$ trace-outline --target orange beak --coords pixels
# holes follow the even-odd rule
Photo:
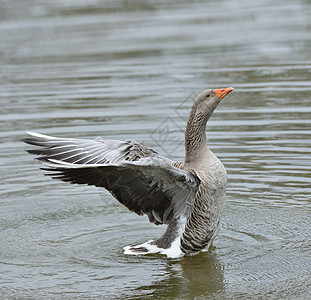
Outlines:
[[[215,94],[221,99],[222,99],[232,91],[235,90],[231,87],[227,87],[229,88],[219,89],[214,89]]]

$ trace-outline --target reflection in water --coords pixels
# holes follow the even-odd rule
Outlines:
[[[216,256],[216,252],[212,251],[213,252],[204,252],[199,256],[187,257],[183,259],[180,263],[181,268],[183,277],[186,281],[182,293],[179,295],[186,295],[195,297],[198,296],[206,295],[223,291],[224,287],[224,276],[222,267]]]
[[[217,259],[215,251],[210,250],[207,252],[203,252],[199,255],[184,258],[176,260],[168,260],[167,265],[164,272],[165,276],[157,281],[154,282],[150,285],[141,287],[137,290],[145,291],[149,291],[149,297],[160,297],[184,299],[189,299],[189,298],[220,293],[224,290],[224,272],[223,267]]]

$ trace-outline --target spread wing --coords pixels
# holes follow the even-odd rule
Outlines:
[[[133,141],[104,140],[100,139],[92,140],[59,138],[28,132],[32,136],[23,141],[41,148],[28,150],[29,153],[39,155],[38,159],[48,167],[43,169],[49,171],[50,177],[72,183],[93,185],[107,189],[116,199],[130,210],[140,215],[144,214],[148,215],[150,222],[157,224],[168,224],[172,219],[182,216],[189,217],[192,211],[193,204],[200,182],[197,176],[180,168],[181,164],[165,158],[154,151]]]

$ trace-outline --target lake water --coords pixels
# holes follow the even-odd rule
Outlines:
[[[5,299],[97,299],[306,299],[311,298],[311,82],[311,1],[228,0],[212,1],[74,1],[0,1],[0,101],[1,105],[0,160],[0,298]],[[159,237],[165,228],[149,224],[146,217],[139,217],[120,205],[106,192],[93,187],[71,185],[53,180],[43,175],[38,162],[25,152],[28,147],[21,142],[26,130],[64,137],[134,139],[175,160],[183,160],[183,132],[189,109],[195,96],[205,88],[235,87],[235,91],[225,98],[209,122],[207,132],[209,145],[228,169],[228,192],[221,229],[210,251],[191,257],[173,260],[159,255],[139,257],[123,255],[123,246]]]

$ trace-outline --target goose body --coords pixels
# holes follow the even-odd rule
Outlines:
[[[218,230],[223,207],[226,185],[226,170],[220,161],[206,145],[206,125],[209,118],[220,102],[233,88],[205,90],[194,101],[187,124],[185,135],[185,162],[175,162],[160,155],[156,152],[132,140],[125,141],[97,139],[92,140],[60,138],[29,132],[30,136],[23,141],[40,148],[28,150],[29,153],[39,155],[38,159],[46,166],[44,168],[52,178],[72,183],[93,185],[107,189],[116,199],[130,210],[140,215],[147,215],[150,222],[157,225],[166,224],[167,228],[162,237],[139,245],[124,247],[124,254],[138,254],[158,253],[165,254],[169,257],[180,257],[184,255],[194,255],[210,245]]]

